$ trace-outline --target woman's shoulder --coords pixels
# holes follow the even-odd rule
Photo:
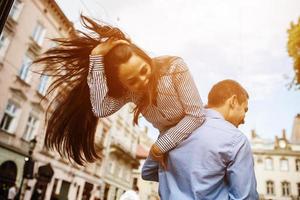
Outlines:
[[[162,56],[156,57],[154,59],[155,63],[158,65],[161,70],[162,73],[173,73],[177,71],[181,71],[187,68],[182,58],[177,56],[173,56],[165,55],[166,56]]]
[[[162,56],[161,56],[153,58],[155,62],[159,64],[160,65],[168,65],[173,64],[171,63],[177,60],[181,59],[181,58],[177,56],[164,55]]]

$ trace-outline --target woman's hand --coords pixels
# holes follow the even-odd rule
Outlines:
[[[150,155],[153,160],[157,161],[161,165],[164,170],[167,170],[167,157],[168,159],[167,153],[162,153],[160,149],[154,144],[153,144],[150,150]]]
[[[100,55],[105,56],[111,49],[117,45],[122,44],[129,44],[129,42],[125,40],[117,40],[114,38],[109,38],[109,39],[104,42],[103,42],[98,45],[91,51],[91,55]]]

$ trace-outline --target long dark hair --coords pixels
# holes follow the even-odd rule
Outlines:
[[[122,85],[118,76],[119,68],[121,64],[127,62],[134,53],[140,57],[151,66],[151,73],[150,80],[148,85],[147,92],[143,94],[142,98],[136,106],[134,110],[134,114],[133,123],[137,125],[138,123],[138,119],[139,115],[145,107],[151,104],[156,104],[157,86],[157,82],[159,77],[158,68],[149,56],[145,52],[135,45],[131,43],[132,44],[126,45],[128,44],[122,44],[118,45],[110,50],[104,58],[104,65],[108,88],[109,88],[108,93],[109,96],[118,98],[124,95],[128,92]]]
[[[53,77],[53,80],[48,90],[46,97],[51,100],[46,113],[46,119],[45,146],[51,149],[56,149],[61,155],[73,160],[78,164],[82,165],[86,162],[92,162],[99,158],[98,149],[94,142],[95,133],[98,119],[93,113],[87,81],[87,77],[89,72],[89,56],[93,48],[97,46],[103,40],[113,37],[119,39],[127,40],[123,32],[117,28],[96,22],[88,17],[81,16],[83,26],[89,31],[88,33],[81,31],[73,31],[68,38],[58,38],[52,39],[57,45],[43,53],[43,54],[33,62],[40,65],[44,68],[42,74]],[[115,97],[124,95],[126,91],[118,81],[116,71],[111,66],[125,61],[129,59],[128,54],[132,51],[143,57],[148,63],[152,60],[141,50],[135,45],[130,43],[130,45],[119,45],[112,49],[104,58],[105,71],[107,79],[108,91],[108,95]],[[153,102],[153,97],[156,92],[155,88],[157,78],[151,78],[151,91],[135,109],[134,122],[137,123],[138,116],[143,108]],[[116,61],[117,56],[121,59]]]

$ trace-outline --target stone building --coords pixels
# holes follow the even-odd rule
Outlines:
[[[49,77],[36,75],[29,69],[31,62],[43,51],[53,46],[53,44],[48,38],[66,36],[73,28],[72,24],[66,17],[54,1],[30,0],[15,0],[0,38],[0,121],[0,165],[10,161],[16,166],[16,183],[19,187],[22,179],[24,160],[28,156],[30,140],[37,136],[38,142],[35,153],[42,149],[43,144],[41,139],[43,131],[44,112],[46,107],[40,103],[45,94],[49,81]],[[43,158],[39,158],[36,167],[45,164]],[[34,189],[28,187],[28,191]]]
[[[255,165],[255,171],[257,179],[257,188],[259,193],[262,200],[296,200],[300,199],[300,144],[292,142],[294,138],[299,138],[299,135],[297,135],[292,134],[292,140],[289,140],[286,136],[285,130],[283,130],[281,138],[276,136],[274,141],[263,139],[258,136],[253,130],[251,138],[252,150],[254,155]],[[294,127],[298,127],[295,123],[297,123],[299,115],[297,115],[295,120]],[[294,129],[293,133],[297,132],[299,134],[299,130]]]
[[[107,118],[105,123],[99,123],[99,130],[103,129],[101,138],[103,139],[104,150],[103,152],[104,156],[102,168],[103,188],[102,192],[103,194],[103,199],[112,200],[119,199],[120,195],[126,191],[132,188],[134,183],[134,175],[133,170],[138,168],[140,164],[137,155],[137,150],[139,138],[139,135],[147,135],[147,129],[142,127],[132,125],[132,115],[129,115],[133,108],[132,104],[124,107],[119,111],[111,117]]]
[[[142,167],[149,153],[151,147],[154,142],[146,133],[139,135],[139,144],[137,150],[137,156],[140,160],[140,166],[139,168],[134,170],[134,181],[138,187],[139,189],[139,193],[140,199],[145,200],[158,200],[160,199],[158,193],[158,183],[156,182],[146,181],[141,178],[141,173]]]
[[[132,187],[133,181],[133,168],[138,168],[139,160],[135,157],[139,133],[145,134],[146,129],[132,126],[131,119],[128,114],[128,109],[132,110],[132,106],[126,106],[119,112],[108,118],[99,120],[96,136],[96,143],[103,148],[101,160],[83,167],[72,164],[54,152],[50,152],[44,148],[44,116],[47,105],[41,101],[45,94],[51,80],[46,76],[41,76],[29,70],[30,63],[42,52],[54,45],[48,38],[62,37],[66,36],[73,30],[73,26],[54,0],[15,0],[14,4],[3,32],[0,37],[0,166],[4,166],[8,163],[12,163],[16,168],[16,186],[20,186],[22,181],[24,161],[29,156],[30,142],[34,137],[38,140],[32,156],[35,161],[34,174],[38,174],[39,170],[48,166],[53,172],[53,177],[43,192],[45,199],[55,198],[60,199],[117,199],[126,190]],[[22,189],[22,195],[25,200],[31,198],[35,191],[38,182],[36,178],[31,179],[25,179]]]

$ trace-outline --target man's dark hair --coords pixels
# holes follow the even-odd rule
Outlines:
[[[249,96],[246,90],[237,82],[233,80],[227,79],[226,79],[215,84],[210,91],[208,95],[208,107],[217,107],[223,105],[227,99],[229,99],[231,96],[236,95],[239,103],[241,104],[249,98]]]

